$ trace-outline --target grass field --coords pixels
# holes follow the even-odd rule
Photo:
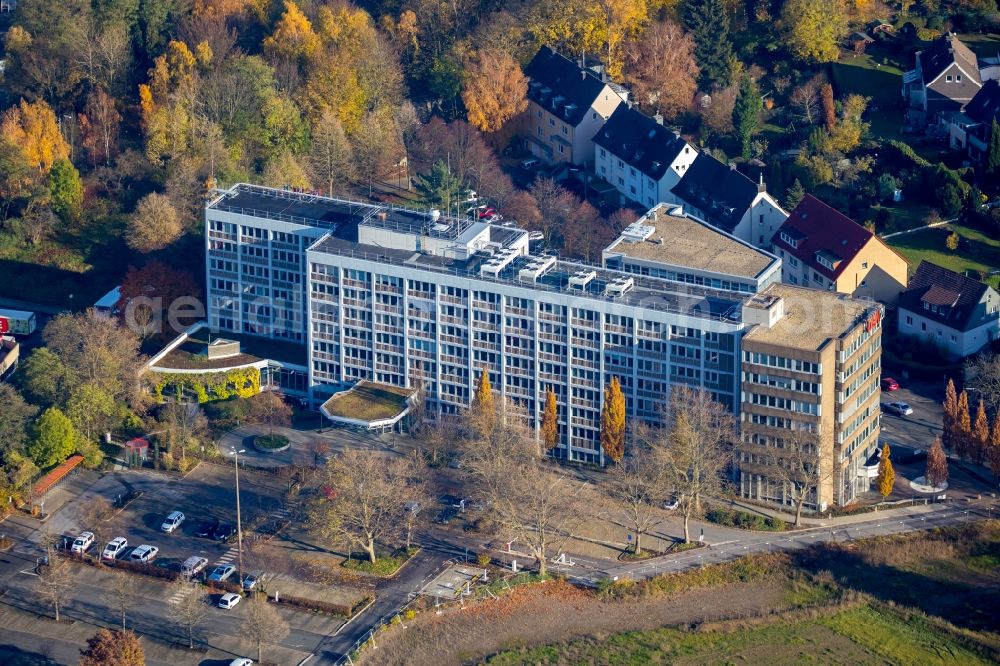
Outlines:
[[[968,270],[980,270],[988,272],[1000,268],[1000,239],[991,237],[979,230],[962,224],[952,224],[945,227],[957,232],[963,241],[967,241],[967,245],[961,245],[957,251],[949,251],[945,245],[946,232],[941,229],[929,229],[891,238],[887,242],[906,259],[912,272],[923,258],[957,272]],[[995,288],[1000,284],[1000,276],[993,276],[986,281]]]
[[[986,656],[969,649],[947,632],[919,617],[873,605],[864,605],[817,620],[807,619],[744,629],[693,632],[670,628],[619,634],[602,641],[589,639],[538,647],[512,650],[494,655],[485,662],[495,666],[512,666],[516,664],[615,664],[640,665],[661,663],[698,665],[707,663],[780,665],[813,662],[828,664],[960,664],[974,666],[993,663]]]

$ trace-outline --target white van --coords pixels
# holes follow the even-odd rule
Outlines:
[[[538,166],[540,163],[538,159],[532,157],[524,160],[521,163],[521,167],[524,169],[531,169]]]
[[[189,578],[196,576],[199,573],[204,570],[208,563],[206,558],[195,556],[191,556],[184,561],[181,566],[181,574]]]

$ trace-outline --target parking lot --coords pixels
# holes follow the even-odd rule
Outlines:
[[[76,498],[62,498],[45,526],[18,547],[21,555],[28,555],[34,541],[35,553],[41,553],[46,539],[65,535],[67,547],[82,530],[96,533],[87,553],[97,558],[109,540],[120,536],[129,542],[117,559],[128,559],[138,545],[148,544],[160,549],[152,564],[179,571],[182,561],[194,555],[208,560],[203,578],[218,564],[238,565],[236,541],[196,536],[204,522],[235,525],[234,468],[203,463],[184,478],[142,471],[119,472],[100,475],[85,471],[71,485]],[[127,623],[140,634],[157,639],[153,648],[171,655],[163,662],[200,664],[225,663],[234,656],[255,655],[255,649],[241,636],[246,603],[228,610],[216,607],[222,594],[205,589],[206,616],[198,630],[199,654],[179,658],[170,651],[186,640],[173,618],[180,597],[175,583],[136,573],[136,601]],[[106,598],[114,574],[111,568],[72,565],[73,586],[64,611],[66,617],[106,626],[116,623]],[[275,607],[292,628],[267,661],[297,663],[344,623],[343,618],[279,605]],[[249,526],[283,519],[287,512],[282,502],[286,482],[273,475],[241,472],[241,500],[246,554],[255,534]],[[16,616],[18,610],[46,615],[50,613],[39,597],[32,566],[26,566],[9,577],[10,588],[22,590],[6,598],[19,600],[0,612],[0,623],[9,626],[25,620]],[[128,493],[141,494],[107,521],[93,521],[89,509],[102,498],[111,502]],[[315,587],[290,579],[271,580],[270,597],[279,586],[289,593],[308,597]],[[171,511],[183,511],[186,519],[169,534],[160,527]],[[249,572],[255,560],[248,555],[245,570]],[[350,599],[362,597],[360,592],[347,595]],[[346,595],[330,593],[339,601]],[[236,583],[238,578],[234,573],[228,582]],[[25,557],[23,561],[34,563],[34,558]],[[283,559],[272,555],[271,561]]]

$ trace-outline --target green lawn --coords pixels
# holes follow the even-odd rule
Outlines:
[[[766,664],[772,666],[808,663],[841,664],[914,664],[929,665],[960,664],[971,666],[992,663],[985,656],[971,650],[950,634],[921,617],[865,606],[839,612],[818,620],[805,619],[731,631],[690,632],[671,628],[613,635],[604,640],[586,639],[532,648],[515,649],[494,655],[486,663],[497,666],[512,666],[516,664],[614,664],[639,666],[649,664]]]
[[[947,227],[956,231],[961,238],[970,242],[968,247],[961,246],[957,251],[949,251],[944,244],[944,232],[940,229],[930,229],[888,239],[888,243],[906,259],[912,272],[923,258],[957,272],[972,270],[992,271],[1000,267],[1000,239],[991,237],[977,229],[960,224],[952,224]],[[987,282],[996,289],[1000,285],[1000,276],[992,276]]]

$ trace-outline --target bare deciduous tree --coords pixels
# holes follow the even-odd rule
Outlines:
[[[205,602],[205,595],[198,583],[179,579],[174,585],[180,593],[177,598],[176,604],[172,605],[172,618],[187,638],[190,649],[194,648],[196,630],[207,614],[209,608]]]
[[[819,79],[813,78],[794,88],[789,97],[789,101],[796,117],[809,125],[814,125],[820,120],[821,106],[820,83]]]
[[[77,514],[81,523],[87,526],[87,529],[95,535],[95,541],[98,548],[102,548],[106,541],[109,526],[107,522],[114,510],[112,502],[106,498],[97,496],[83,502],[78,510]]]
[[[112,583],[105,595],[108,604],[113,606],[120,614],[122,630],[126,630],[126,619],[127,611],[133,606],[137,590],[135,579],[132,574],[122,570],[117,570],[113,575]]]
[[[324,496],[313,504],[310,519],[313,529],[319,536],[332,540],[338,537],[346,539],[349,544],[360,546],[367,554],[371,563],[377,560],[376,546],[398,538],[406,500],[400,490],[412,482],[412,471],[408,461],[397,458],[387,458],[379,452],[349,449],[330,461],[325,471]]]
[[[795,526],[799,526],[804,505],[812,497],[818,505],[819,489],[832,478],[832,467],[823,464],[819,449],[820,445],[819,439],[815,433],[803,430],[790,430],[768,448],[768,453],[763,457],[767,468],[762,472],[783,484],[787,496],[795,507]]]
[[[662,468],[656,463],[647,447],[633,447],[632,454],[610,469],[607,490],[612,499],[625,511],[635,535],[634,554],[641,554],[641,537],[651,530],[657,518],[656,509],[657,504],[663,501],[669,488]]]
[[[731,449],[735,428],[734,419],[724,406],[712,400],[706,391],[677,384],[672,386],[667,411],[666,427],[644,426],[637,427],[636,442],[650,447],[652,457],[662,469],[667,486],[674,493],[683,517],[685,543],[690,542],[689,520],[700,511],[702,501],[708,496],[721,490],[724,483],[724,473],[731,459]]]
[[[277,644],[288,634],[290,629],[288,624],[267,601],[265,597],[255,595],[246,605],[246,613],[242,626],[242,633],[257,646],[257,663],[262,663],[263,646]]]
[[[466,445],[467,468],[501,531],[528,549],[536,561],[540,575],[546,575],[548,553],[567,539],[584,514],[580,509],[579,495],[583,486],[567,474],[544,465],[535,434],[521,410],[508,403],[497,407],[496,426],[485,436],[474,436]],[[478,432],[473,426],[469,432]]]
[[[56,557],[50,557],[47,565],[41,567],[35,580],[41,596],[45,602],[53,608],[55,621],[60,621],[60,613],[65,603],[67,594],[73,585],[73,581],[69,565],[64,561]]]
[[[966,380],[966,387],[976,393],[983,400],[991,412],[1000,409],[1000,354],[992,353],[985,353],[974,357],[966,362],[965,366],[966,376],[970,379]]]
[[[292,410],[285,402],[279,394],[273,391],[263,391],[250,399],[250,410],[247,418],[253,422],[268,426],[269,435],[273,435],[275,426],[287,426],[291,422]]]
[[[181,218],[177,210],[166,195],[152,192],[139,201],[135,211],[129,218],[129,225],[125,233],[126,241],[131,248],[144,253],[165,248],[179,238],[183,230]]]

